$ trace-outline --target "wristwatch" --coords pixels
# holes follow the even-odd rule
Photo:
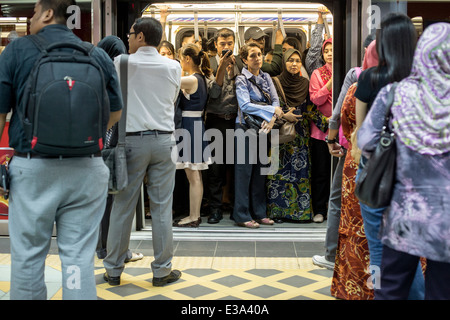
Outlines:
[[[325,142],[328,144],[335,144],[337,142],[336,138],[335,138],[331,140],[328,139],[328,136],[325,137]]]

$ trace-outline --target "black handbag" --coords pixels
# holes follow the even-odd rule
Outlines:
[[[389,121],[391,117],[391,107],[393,103],[395,94],[395,89],[398,83],[394,83],[389,93],[386,109],[385,120],[380,140],[374,152],[362,169],[355,186],[355,194],[361,203],[373,208],[380,208],[389,206],[391,201],[396,177],[396,161],[397,151],[395,137],[389,126]]]

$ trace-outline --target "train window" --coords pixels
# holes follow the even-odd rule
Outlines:
[[[203,44],[203,49],[207,50],[207,41],[213,38],[216,31],[222,28],[228,28],[235,32],[236,38],[235,54],[245,42],[245,32],[254,27],[259,27],[264,31],[265,52],[270,52],[274,44],[276,30],[281,29],[284,37],[295,38],[305,50],[313,27],[318,17],[317,13],[321,3],[285,3],[281,2],[267,3],[216,3],[207,1],[199,3],[157,3],[149,4],[143,11],[143,16],[152,16],[161,20],[161,12],[167,10],[168,15],[165,24],[165,31],[167,39],[175,46],[176,50],[181,47],[183,40],[188,37]],[[326,27],[331,36],[332,28],[332,15],[328,13],[326,21]]]

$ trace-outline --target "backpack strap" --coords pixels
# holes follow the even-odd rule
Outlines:
[[[34,44],[41,52],[46,51],[47,46],[48,48],[49,43],[46,39],[41,36],[37,34],[33,35],[29,35],[27,38],[33,42]]]

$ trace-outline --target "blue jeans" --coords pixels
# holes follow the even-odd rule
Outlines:
[[[371,269],[375,272],[379,272],[381,264],[383,249],[383,245],[379,236],[382,218],[386,208],[372,208],[360,202],[361,213],[363,220],[366,238],[368,242]],[[408,298],[408,300],[423,300],[425,290],[424,277],[421,269],[421,265],[419,262],[416,272],[414,280],[412,284]],[[363,157],[361,157],[360,165],[355,179],[357,182],[361,170],[363,166]],[[379,287],[380,283],[374,283],[375,290]],[[372,277],[376,281],[377,277]]]

